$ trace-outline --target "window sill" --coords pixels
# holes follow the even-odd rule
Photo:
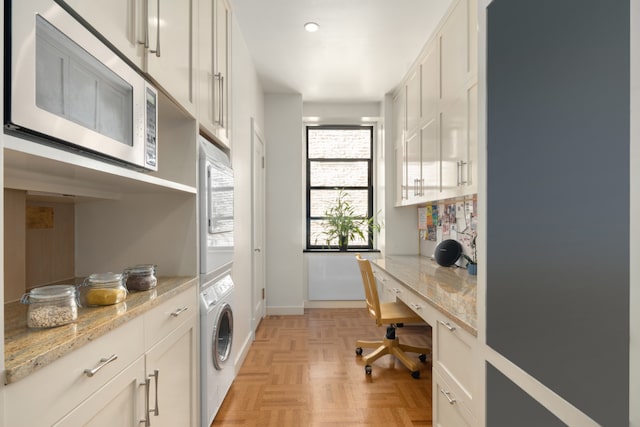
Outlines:
[[[338,249],[324,249],[320,248],[318,249],[303,249],[303,253],[334,253],[338,254],[343,253],[353,254],[358,253],[380,253],[381,251],[377,249],[369,249],[365,248],[357,249],[349,249],[345,251],[341,251]]]

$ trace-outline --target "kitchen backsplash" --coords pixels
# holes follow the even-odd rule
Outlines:
[[[455,239],[461,243],[465,254],[473,258],[472,242],[477,232],[477,195],[473,195],[458,198],[442,200],[418,206],[418,229],[420,245],[420,255],[428,257],[432,257],[437,244],[446,239]],[[461,266],[466,266],[466,261],[461,258],[457,263]]]

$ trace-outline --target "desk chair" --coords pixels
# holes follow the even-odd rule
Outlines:
[[[421,318],[402,302],[380,303],[376,283],[369,260],[361,258],[360,254],[355,254],[359,266],[364,286],[367,308],[370,316],[375,319],[377,326],[388,325],[386,335],[382,341],[367,341],[357,340],[356,345],[356,355],[361,356],[365,366],[365,373],[371,376],[372,369],[371,364],[380,357],[390,353],[402,362],[411,372],[412,377],[416,379],[420,378],[420,373],[417,362],[406,355],[405,352],[419,353],[419,361],[426,362],[426,355],[431,352],[429,348],[424,348],[401,344],[396,336],[396,327],[402,327],[404,323],[425,323]],[[375,348],[376,350],[362,357],[363,348]]]

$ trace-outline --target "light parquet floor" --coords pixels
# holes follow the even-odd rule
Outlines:
[[[365,375],[364,368],[355,354],[355,340],[360,339],[382,339],[386,327],[377,328],[364,309],[308,309],[301,316],[270,316],[262,320],[246,359],[214,421],[212,426],[263,426],[286,427],[325,426],[432,426],[432,396],[431,365],[429,361],[422,365],[421,378],[415,381],[408,370],[391,356],[385,356],[374,362],[372,376]],[[428,325],[408,325],[397,330],[402,343],[431,347],[431,331]]]

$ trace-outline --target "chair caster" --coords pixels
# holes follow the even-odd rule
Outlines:
[[[419,379],[420,377],[420,371],[413,371],[411,374],[411,376],[415,379]]]
[[[355,350],[355,352],[357,356],[361,356],[363,353],[363,349],[361,347],[357,347]]]
[[[425,354],[420,354],[419,356],[419,360],[423,363],[425,363],[427,359],[427,355]]]
[[[371,365],[366,365],[365,368],[365,374],[367,375],[371,375],[372,373],[372,369]]]

